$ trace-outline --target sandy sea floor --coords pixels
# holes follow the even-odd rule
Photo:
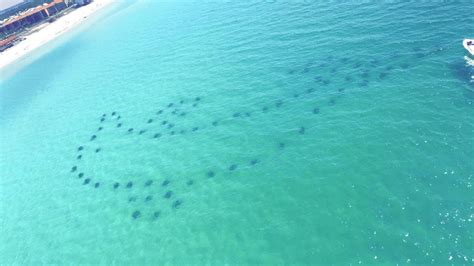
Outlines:
[[[474,8],[469,2],[352,3],[280,2],[168,2],[142,1],[124,4],[88,29],[66,39],[33,62],[0,83],[0,258],[2,264],[28,264],[207,265],[404,264],[473,264],[473,235],[474,122],[472,68],[466,65],[461,40],[472,33],[473,18],[464,15]]]

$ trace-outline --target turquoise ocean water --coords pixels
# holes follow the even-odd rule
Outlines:
[[[89,26],[60,40],[43,52],[40,58],[11,75],[4,75],[0,85],[0,264],[118,264],[194,265],[251,264],[277,265],[286,264],[472,264],[474,260],[474,162],[474,85],[470,81],[473,69],[466,66],[461,40],[474,34],[474,2],[362,3],[358,2],[269,1],[175,2],[137,1],[120,3]]]

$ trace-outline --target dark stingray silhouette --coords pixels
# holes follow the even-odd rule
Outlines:
[[[261,161],[256,158],[249,158],[245,160],[237,160],[229,164],[226,170],[214,164],[203,167],[204,176],[192,176],[183,179],[178,176],[169,176],[165,178],[152,177],[144,181],[140,181],[139,176],[129,175],[126,180],[116,177],[114,181],[101,180],[100,175],[85,169],[88,174],[92,174],[94,181],[93,188],[105,187],[100,191],[115,191],[117,197],[126,195],[125,199],[137,205],[144,204],[157,204],[165,202],[158,199],[160,194],[165,199],[172,199],[172,201],[167,201],[171,210],[180,208],[184,201],[180,196],[180,189],[191,189],[196,182],[194,178],[201,179],[196,181],[201,182],[202,178],[210,178],[215,177],[217,172],[224,178],[231,174],[228,172],[244,171],[257,165]],[[198,103],[202,104],[201,97],[196,97],[192,100],[180,100],[178,108],[173,109],[174,103],[169,103],[165,109],[158,110],[155,114],[163,117],[158,121],[154,118],[150,118],[150,114],[142,118],[143,124],[128,128],[127,133],[133,133],[135,128],[143,128],[136,134],[125,134],[118,128],[122,127],[122,123],[118,123],[115,128],[111,125],[112,134],[121,132],[120,138],[133,138],[133,144],[137,141],[149,141],[150,147],[159,145],[164,141],[185,137],[186,129],[190,132],[210,132],[220,125],[220,120],[210,115],[210,121],[200,126],[181,128],[179,123],[175,127],[175,121],[179,119],[185,123],[187,118],[186,114],[199,109],[189,109],[198,106]],[[308,100],[309,97],[298,97],[301,95],[313,93],[318,88],[317,87],[306,88],[296,92],[291,92],[296,99],[286,97],[268,100],[262,104],[261,109],[250,109],[238,112],[230,112],[226,115],[220,114],[224,117],[245,118],[251,118],[252,112],[274,114],[286,108],[298,108],[300,101]],[[112,121],[106,120],[107,115],[103,114],[98,130],[103,134],[97,143],[102,146],[91,149],[97,153],[107,155],[110,149],[105,146],[109,137],[109,130],[103,130]],[[155,218],[162,217],[167,209],[157,210],[150,212],[144,209],[133,211],[131,215],[134,220],[143,216]],[[314,79],[324,85],[330,84],[330,80],[317,75]],[[76,158],[81,160],[83,153],[87,153],[84,146],[79,146],[76,151],[81,152]],[[157,132],[146,138],[135,139],[137,135],[147,136],[146,131]],[[87,178],[82,181],[83,185],[91,184],[92,178]],[[306,128],[302,126],[297,131],[301,134],[305,134]],[[277,142],[280,149],[285,148],[286,144],[282,142]],[[77,172],[79,166],[75,165],[71,168],[71,172]],[[130,195],[131,193],[143,195],[138,202],[136,195]],[[319,107],[313,108],[313,113],[319,114]],[[93,134],[89,140],[94,140],[99,137]],[[115,110],[112,115],[121,118]],[[214,127],[208,129],[205,125],[210,124]],[[169,132],[169,134],[160,133],[159,130]],[[81,172],[78,176],[82,178],[85,174]],[[125,190],[119,190],[122,183]],[[86,163],[86,159],[77,163]],[[245,165],[251,167],[239,167],[239,165]],[[154,187],[155,180],[159,185]],[[134,187],[134,180],[138,185]],[[331,98],[329,104],[335,99]],[[319,67],[325,67],[324,63]],[[304,108],[300,108],[303,114]],[[256,115],[255,120],[260,116]],[[90,156],[85,157],[90,160]],[[305,67],[309,70],[309,66]],[[106,147],[103,151],[102,147]]]
[[[213,171],[208,171],[207,173],[207,177],[214,177],[215,176],[215,172]]]
[[[166,199],[172,198],[170,197],[174,194],[173,193],[172,191],[167,191],[164,196],[164,198],[168,198]]]
[[[136,219],[140,217],[141,216],[141,212],[137,210],[133,212],[132,215],[133,219]]]

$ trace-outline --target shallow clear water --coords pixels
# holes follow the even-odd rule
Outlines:
[[[472,68],[466,68],[461,40],[473,34],[473,2],[456,3],[324,4],[307,1],[181,2],[138,1],[130,3],[62,43],[36,61],[0,83],[0,204],[0,262],[4,264],[147,264],[339,264],[378,263],[469,264],[473,262],[474,176],[474,125]]]

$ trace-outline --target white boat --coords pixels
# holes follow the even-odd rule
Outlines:
[[[474,56],[474,39],[464,39],[463,41],[463,45],[464,47],[470,54]]]

